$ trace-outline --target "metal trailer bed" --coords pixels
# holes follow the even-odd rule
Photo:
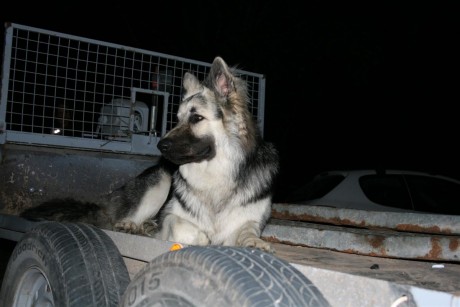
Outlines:
[[[181,79],[184,72],[190,70],[203,78],[211,64],[15,24],[7,24],[2,73],[2,87],[0,107],[0,155],[1,161],[0,180],[0,239],[18,241],[34,223],[16,216],[25,208],[62,195],[90,201],[98,195],[114,190],[158,160],[159,153],[156,147],[157,140],[175,124],[175,114],[181,95]],[[305,207],[293,204],[274,204],[271,219],[261,237],[272,242],[277,250],[276,256],[289,262],[310,279],[333,306],[460,306],[460,217],[428,214],[392,214],[328,208]],[[116,244],[132,277],[150,260],[169,251],[174,243],[109,230],[105,231]],[[252,111],[263,129],[265,89],[265,78],[261,74],[239,71],[251,86]]]

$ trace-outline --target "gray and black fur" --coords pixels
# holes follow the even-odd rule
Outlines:
[[[157,165],[148,168],[140,174],[126,183],[126,184],[107,195],[102,195],[96,203],[84,202],[71,198],[55,199],[47,201],[35,207],[29,208],[22,212],[20,216],[30,220],[48,220],[72,222],[82,222],[94,225],[105,229],[116,230],[121,230],[130,232],[148,234],[144,228],[144,223],[152,227],[153,220],[145,219],[142,223],[121,225],[119,224],[127,217],[135,215],[145,193],[150,187],[158,185],[163,176],[170,177],[178,167],[161,158]],[[167,198],[169,191],[163,197]]]
[[[23,213],[23,217],[79,221],[88,221],[102,227],[110,227],[130,231],[145,231],[145,224],[158,215],[159,227],[155,233],[156,238],[193,245],[215,244],[257,247],[271,252],[271,245],[260,239],[260,234],[270,215],[273,184],[278,171],[278,154],[273,145],[264,141],[248,108],[250,101],[246,82],[235,74],[234,68],[229,68],[222,58],[216,57],[206,79],[202,83],[192,74],[186,72],[183,79],[184,95],[177,113],[178,124],[161,139],[158,146],[164,158],[176,166],[162,162],[146,171],[119,189],[101,199],[99,204],[82,204],[73,200],[65,200],[60,207],[52,206],[56,201],[46,203]],[[60,208],[61,212],[49,213],[54,208]],[[73,207],[66,213],[62,213],[66,207]]]

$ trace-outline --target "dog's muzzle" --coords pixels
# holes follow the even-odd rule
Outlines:
[[[157,146],[160,151],[165,158],[178,165],[194,162],[199,162],[204,160],[208,160],[212,159],[215,155],[214,142],[212,138],[205,138],[201,139],[191,138],[169,138],[167,137],[162,139],[158,142]]]

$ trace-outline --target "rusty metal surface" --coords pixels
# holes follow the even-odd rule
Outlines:
[[[460,216],[422,213],[381,212],[349,209],[341,209],[329,207],[312,206],[291,204],[273,204],[272,217],[280,219],[337,225],[374,229],[388,229],[407,232],[434,234],[460,235]]]
[[[443,236],[439,235],[411,233],[383,230],[372,230],[311,223],[272,219],[267,225],[262,233],[262,237],[268,241],[288,244],[327,249],[348,253],[380,257],[410,259],[460,262],[460,236]]]

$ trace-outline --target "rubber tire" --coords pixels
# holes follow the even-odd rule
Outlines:
[[[258,249],[234,247],[214,246],[200,247],[193,246],[160,255],[138,272],[126,290],[120,305],[124,307],[157,306],[264,306],[330,306],[319,290],[306,277],[290,264],[274,256]]]
[[[41,222],[24,235],[15,247],[8,263],[4,277],[0,296],[3,306],[46,306],[117,306],[130,281],[129,275],[122,257],[117,248],[109,236],[99,228],[86,224],[80,224],[53,222]],[[24,296],[30,289],[30,276],[38,276],[45,282],[47,291],[43,291],[38,294]],[[52,296],[50,301],[48,296],[47,292],[51,292]]]

